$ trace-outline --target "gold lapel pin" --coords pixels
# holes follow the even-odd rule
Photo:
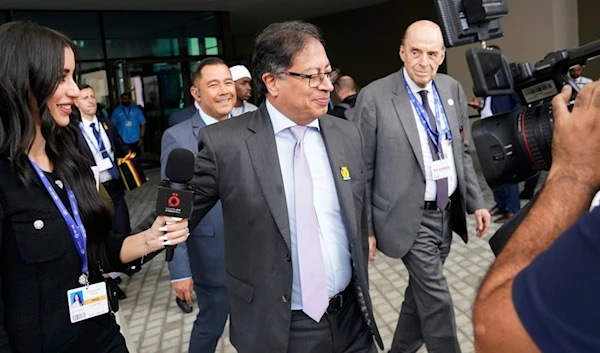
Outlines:
[[[342,166],[341,168],[340,166],[340,172],[343,179],[344,181],[349,180],[351,179],[349,170],[348,169],[346,166]]]

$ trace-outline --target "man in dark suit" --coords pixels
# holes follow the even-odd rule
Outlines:
[[[469,152],[469,126],[466,97],[459,83],[448,76],[435,73],[446,55],[441,30],[434,22],[418,21],[408,27],[400,49],[400,56],[404,64],[404,68],[363,88],[358,98],[354,115],[364,136],[370,196],[366,203],[369,208],[369,231],[373,236],[369,239],[385,254],[394,258],[401,258],[408,269],[410,278],[390,352],[414,353],[425,343],[430,353],[460,353],[453,307],[446,279],[443,274],[443,262],[449,254],[453,230],[467,242],[466,213],[475,213],[477,224],[477,236],[482,236],[489,228],[490,216],[485,206]]]
[[[99,181],[106,190],[112,201],[114,208],[114,213],[112,219],[112,231],[117,234],[131,234],[131,228],[128,207],[124,197],[124,190],[120,178],[120,174],[117,168],[117,158],[123,157],[129,153],[131,147],[123,141],[114,123],[109,119],[97,117],[97,103],[94,90],[88,85],[80,86],[80,96],[75,99],[75,104],[79,111],[78,131],[80,148],[92,167],[97,168],[99,175]],[[118,273],[111,273],[108,282],[115,298],[125,299],[126,295],[118,286],[121,280]],[[131,275],[140,269],[130,269],[126,272]],[[117,304],[113,302],[114,310],[118,310]]]
[[[182,110],[171,115],[168,120],[168,126],[171,127],[178,124],[182,122],[190,119],[199,111],[200,107],[200,93],[198,85],[200,84],[199,79],[198,73],[192,75],[191,79],[192,85],[190,88],[190,93],[194,100],[194,103],[188,107],[187,107]]]
[[[347,110],[352,108],[355,106],[357,97],[356,86],[355,82],[351,77],[346,75],[347,76],[341,76],[334,85],[334,89],[336,94],[341,102],[334,107],[329,114],[336,116],[340,118],[346,119],[346,114]]]
[[[173,126],[189,119],[196,114],[197,110],[198,110],[195,104],[193,104],[177,112],[172,114],[168,119],[168,128]],[[192,95],[195,99],[194,91],[196,90],[193,85],[191,89]]]
[[[113,201],[115,210],[113,221],[112,231],[118,234],[131,234],[131,228],[128,208],[124,198],[124,191],[117,166],[117,158],[122,158],[130,152],[130,146],[124,142],[118,132],[117,128],[111,120],[102,118],[97,118],[96,114],[97,106],[94,90],[89,85],[85,85],[80,88],[81,92],[79,98],[75,99],[75,104],[79,111],[81,118],[78,125],[80,147],[83,153],[87,158],[91,166],[97,167],[99,171],[99,181],[105,188]]]
[[[193,183],[197,189],[190,226],[194,228],[218,201],[222,202],[225,230],[226,283],[230,308],[230,340],[239,353],[321,353],[376,352],[373,337],[381,347],[382,342],[375,323],[368,289],[367,268],[368,237],[366,221],[366,175],[360,133],[355,124],[327,115],[328,99],[338,72],[329,63],[318,28],[311,24],[295,21],[270,25],[257,37],[253,57],[253,77],[259,92],[267,98],[257,111],[200,129],[199,146]]]
[[[196,227],[191,230],[188,240],[176,247],[173,259],[169,264],[169,268],[172,286],[178,299],[178,305],[192,309],[192,289],[197,293],[199,311],[191,333],[189,353],[207,353],[214,352],[227,320],[228,312],[227,291],[225,287],[225,271],[223,213],[220,202],[217,202]],[[221,59],[211,57],[201,61],[192,74],[198,91],[199,108],[191,119],[182,122],[166,130],[162,137],[161,158],[161,179],[166,180],[165,169],[170,152],[176,148],[186,148],[196,155],[198,151],[198,138],[200,129],[218,122],[228,119],[236,99],[235,83],[228,67]]]

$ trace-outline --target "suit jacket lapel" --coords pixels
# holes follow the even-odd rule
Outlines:
[[[393,98],[393,103],[398,117],[405,131],[416,158],[423,174],[425,177],[425,171],[424,167],[423,154],[420,141],[420,137],[414,116],[411,103],[407,92],[403,75],[401,70],[397,72],[394,81],[396,85],[393,91],[395,98]]]
[[[455,164],[463,159],[457,158],[463,154],[461,139],[461,134],[455,107],[454,105],[459,103],[453,101],[453,96],[449,88],[445,85],[441,85],[435,84],[437,89],[444,108],[445,113],[447,117],[451,132],[453,140],[452,144],[455,162]],[[452,107],[449,103],[451,99],[453,103]],[[460,166],[456,165],[457,169]],[[461,164],[462,167],[462,161]]]
[[[358,233],[355,220],[356,214],[353,197],[352,184],[350,181],[344,181],[341,177],[341,167],[346,166],[348,159],[344,150],[345,141],[343,136],[335,127],[335,120],[327,118],[322,118],[320,122],[321,133],[323,137],[332,171],[334,181],[345,225],[350,239],[354,240]]]
[[[265,200],[275,222],[289,250],[291,251],[291,240],[288,213],[283,181],[277,150],[275,136],[266,107],[264,104],[253,115],[249,121],[248,128],[256,134],[247,139],[246,143],[253,166]]]
[[[193,134],[197,143],[199,136],[199,132],[200,128],[206,126],[206,125],[201,116],[198,110],[197,109],[195,113],[192,117]]]
[[[96,166],[96,162],[95,161],[94,156],[81,130],[78,125],[77,130],[77,131],[79,142],[81,149],[85,156],[91,164],[92,166]]]

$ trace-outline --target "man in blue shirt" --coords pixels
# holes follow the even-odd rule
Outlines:
[[[600,190],[600,169],[596,163],[600,158],[600,81],[585,86],[578,95],[571,113],[567,106],[572,90],[568,85],[553,99],[553,111],[555,126],[552,148],[553,163],[543,190],[491,268],[479,291],[474,310],[475,349],[478,353],[513,352],[600,352],[600,303],[597,296],[600,291],[600,208],[588,213],[593,196]]]
[[[121,104],[114,111],[111,118],[117,127],[120,135],[125,143],[129,144],[132,151],[139,155],[140,155],[144,137],[146,120],[141,109],[136,106],[131,104],[132,100],[131,93],[126,92],[121,95]]]

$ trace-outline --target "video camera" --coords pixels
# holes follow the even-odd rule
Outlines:
[[[545,58],[534,65],[527,63],[509,63],[500,50],[487,48],[485,41],[504,36],[499,19],[508,13],[507,0],[435,0],[436,9],[441,20],[446,46],[451,47],[480,42],[482,47],[469,49],[466,54],[467,61],[474,85],[474,94],[479,97],[506,95],[516,95],[524,108],[504,113],[480,120],[473,124],[472,133],[478,157],[488,185],[493,189],[525,180],[544,170],[549,170],[552,161],[551,150],[553,131],[554,126],[552,112],[551,100],[566,83],[573,87],[573,100],[580,89],[568,74],[569,68],[577,64],[583,65],[588,61],[600,56],[600,41],[596,41],[575,49],[557,51],[547,54]]]

